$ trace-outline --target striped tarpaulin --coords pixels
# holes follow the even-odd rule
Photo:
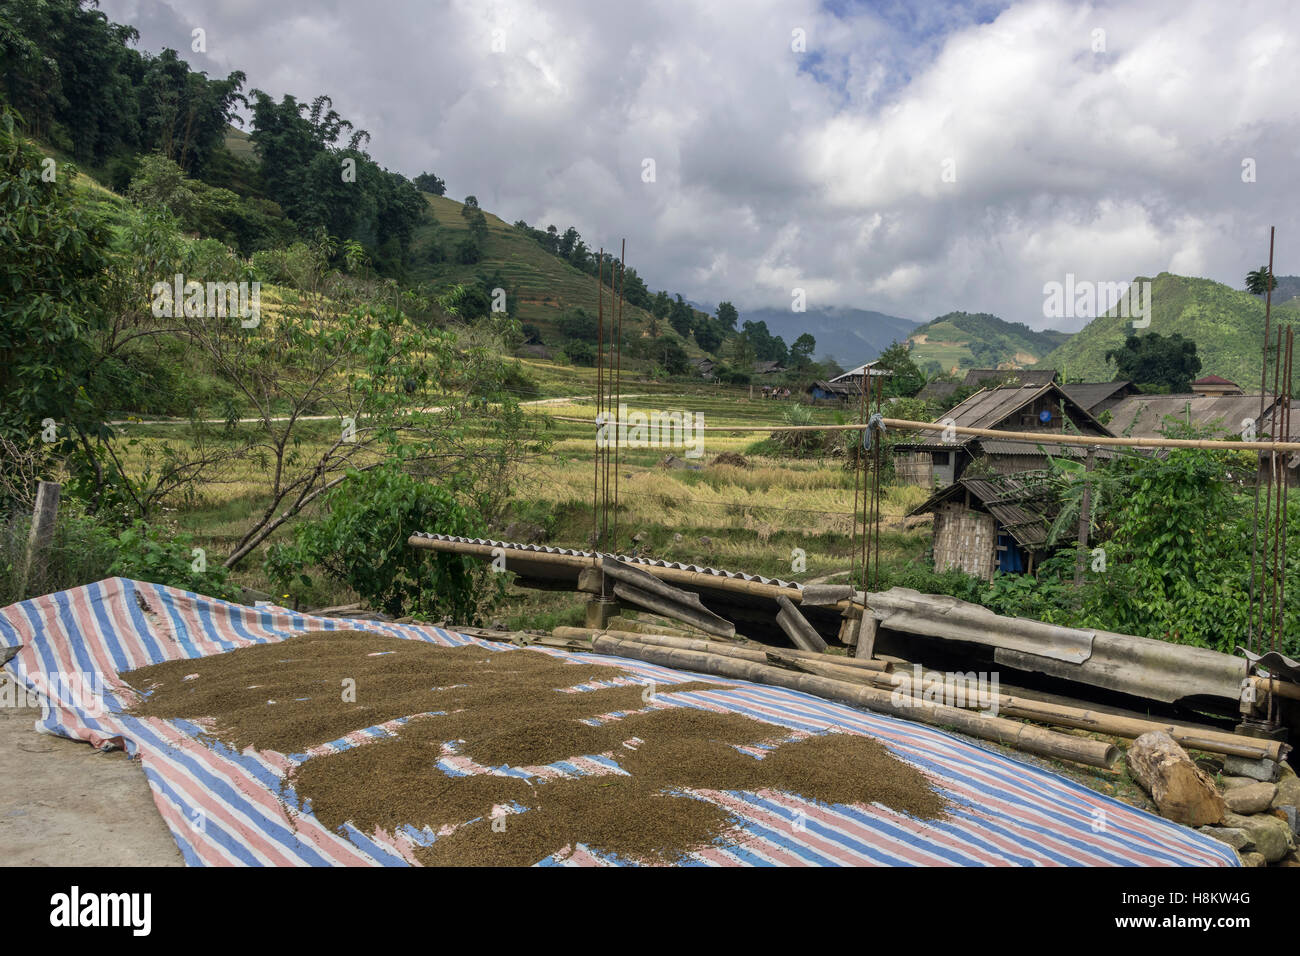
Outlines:
[[[202,735],[202,728],[190,721],[135,717],[122,712],[133,696],[129,672],[147,664],[214,654],[312,631],[364,630],[449,646],[472,644],[503,651],[507,646],[435,628],[315,617],[272,606],[245,607],[151,584],[115,578],[0,609],[0,647],[23,646],[6,668],[20,684],[40,690],[45,702],[36,729],[105,747],[121,746],[140,760],[158,807],[189,865],[407,865],[415,862],[413,851],[439,835],[413,826],[366,835],[349,826],[338,833],[325,828],[282,786],[287,774],[303,761],[400,732],[406,717],[322,743],[301,754],[233,750]],[[859,710],[794,691],[694,674],[626,659],[581,655],[582,661],[613,664],[632,676],[611,675],[611,682],[656,683],[652,706],[688,706],[743,714],[787,728],[795,736],[835,730],[872,736],[929,777],[951,803],[948,819],[924,823],[880,805],[828,807],[786,792],[694,792],[731,810],[744,833],[738,845],[710,846],[685,860],[692,865],[1040,865],[1235,866],[1233,850],[1212,839],[1094,792],[1081,785],[922,725]],[[448,774],[502,773],[539,778],[623,772],[612,755],[580,755],[546,767],[490,768],[478,766],[449,742],[436,766]],[[621,862],[578,845],[538,862],[545,865],[609,865]],[[671,685],[697,680],[726,684],[728,689],[672,694]],[[510,651],[578,657],[559,650],[529,648]]]

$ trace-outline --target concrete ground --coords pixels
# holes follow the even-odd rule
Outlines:
[[[86,744],[38,733],[33,729],[39,709],[0,707],[0,866],[183,866],[183,858],[157,809],[141,766],[121,752],[101,753]]]

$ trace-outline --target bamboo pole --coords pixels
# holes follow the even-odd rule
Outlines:
[[[1147,732],[1164,731],[1183,746],[1211,753],[1257,759],[1264,758],[1281,761],[1289,748],[1281,742],[1165,722],[1049,703],[1012,695],[1001,694],[981,702],[968,696],[964,706],[968,709],[996,706],[998,715],[1094,732],[1132,740]],[[793,658],[823,676],[900,693],[913,699],[923,699],[924,688],[917,688],[908,672],[895,670],[891,674],[874,669],[860,669],[828,661],[820,662],[807,659],[814,656],[782,649],[771,653]],[[613,637],[639,643],[710,653],[761,663],[768,654],[704,641],[663,641],[654,635],[621,634],[595,631],[577,634],[578,629],[565,628],[556,630],[557,636],[574,637],[591,635],[594,644],[601,637]],[[722,650],[709,649],[710,643]]]
[[[898,699],[892,693],[843,680],[827,678],[719,655],[660,646],[603,636],[593,640],[593,651],[600,654],[632,658],[667,666],[782,687],[928,724],[954,728],[969,735],[996,742],[1036,755],[1061,759],[1109,770],[1119,754],[1118,748],[1105,742],[1062,734],[998,717],[988,717],[965,710],[908,697]]]
[[[822,653],[783,648],[777,649],[761,645],[742,645],[692,638],[609,629],[603,630],[560,626],[553,629],[552,633],[558,638],[573,639],[594,639],[603,635],[642,643],[715,654],[762,663],[768,662],[768,654],[774,653],[801,663],[831,667],[849,674],[886,672],[890,665],[886,661],[859,660]]]

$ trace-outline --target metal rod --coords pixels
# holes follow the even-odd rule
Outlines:
[[[600,532],[601,494],[600,469],[601,449],[601,429],[603,422],[603,278],[604,255],[602,246],[598,255],[598,271],[597,282],[598,304],[597,375],[596,402],[597,415],[596,444],[594,460],[593,507],[593,537],[592,548],[593,552],[599,552],[601,543]],[[605,598],[605,587],[602,575],[601,598]]]
[[[618,303],[615,338],[616,358],[615,403],[616,422],[614,458],[614,488],[613,505],[614,511],[613,526],[614,551],[618,552],[619,471],[620,461],[620,447],[625,426],[622,420],[621,391],[621,362],[623,301],[625,292],[625,270],[626,238],[622,242],[620,260],[618,288]]]
[[[1259,457],[1255,486],[1253,515],[1252,519],[1253,537],[1249,602],[1248,649],[1254,652],[1256,608],[1257,596],[1259,603],[1259,633],[1262,641],[1263,615],[1262,594],[1257,593],[1262,589],[1257,586],[1257,566],[1259,539],[1259,483],[1263,467],[1263,453]],[[1265,399],[1267,379],[1267,365],[1271,311],[1271,293],[1274,247],[1275,227],[1270,226],[1269,263],[1266,284],[1266,309],[1261,370],[1260,409],[1256,427],[1262,427],[1265,408]],[[1270,437],[1276,438],[1276,427]],[[1276,426],[1276,411],[1273,419]]]

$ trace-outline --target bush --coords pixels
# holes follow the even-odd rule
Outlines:
[[[581,341],[571,341],[564,346],[563,352],[570,362],[579,366],[593,367],[596,363],[596,349],[589,343]]]
[[[113,541],[116,557],[107,574],[174,587],[225,600],[237,600],[239,590],[227,581],[227,569],[214,561],[209,561],[203,550],[193,547],[193,536],[188,534],[167,535],[158,526],[136,521]]]
[[[417,480],[392,462],[365,472],[349,472],[348,479],[329,495],[324,516],[297,526],[292,542],[276,544],[269,550],[265,568],[281,590],[291,591],[295,581],[310,587],[309,567],[318,567],[331,579],[356,591],[371,607],[396,617],[447,618],[462,624],[477,624],[488,606],[505,592],[501,575],[493,574],[490,566],[468,557],[414,549],[406,544],[411,532],[424,531],[475,537],[484,535],[486,524],[479,513],[459,503],[448,489]]]
[[[53,537],[29,576],[26,588],[19,594],[17,577],[26,549],[31,517],[24,513],[13,514],[0,528],[0,606],[117,576],[185,589],[217,598],[235,599],[238,589],[228,583],[226,569],[216,562],[200,561],[194,553],[190,534],[168,535],[164,529],[138,522],[117,533],[102,519],[86,515],[76,500],[63,500]]]

